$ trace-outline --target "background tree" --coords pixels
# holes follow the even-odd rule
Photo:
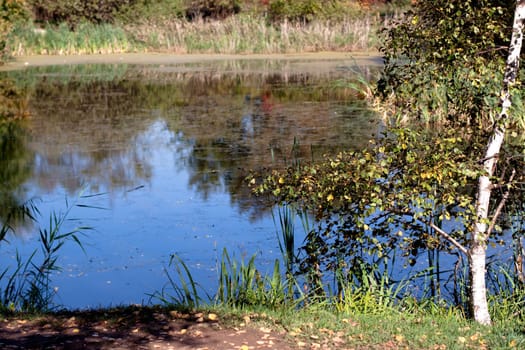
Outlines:
[[[15,23],[28,19],[29,15],[27,4],[24,0],[1,0],[0,3],[0,65],[2,64],[6,54],[6,38],[10,35]]]
[[[275,172],[259,183],[253,178],[258,193],[270,194],[278,203],[292,203],[315,214],[318,226],[308,234],[302,261],[305,269],[330,270],[340,276],[362,262],[353,258],[361,251],[388,260],[390,246],[401,248],[410,265],[421,251],[436,249],[455,252],[469,261],[468,299],[471,314],[479,323],[490,324],[485,282],[487,246],[492,243],[502,243],[503,226],[516,219],[523,228],[523,217],[510,212],[502,216],[503,208],[522,208],[523,193],[515,189],[523,182],[525,169],[523,144],[509,137],[508,130],[516,131],[522,124],[510,103],[511,95],[518,103],[520,96],[516,91],[524,6],[522,1],[517,2],[514,31],[507,28],[505,22],[513,8],[493,7],[480,9],[477,2],[465,1],[417,2],[415,12],[390,32],[385,48],[386,64],[379,89],[394,120],[408,119],[410,127],[389,129],[384,138],[372,143],[370,148],[357,152],[346,152],[321,164]],[[513,36],[505,73],[498,66],[505,67],[500,45],[505,27]],[[482,25],[480,13],[494,17],[483,18],[496,32],[470,38],[461,33],[480,33],[473,28]],[[453,29],[443,11],[457,19]],[[355,275],[346,273],[346,281],[354,279]],[[462,16],[469,20],[468,25],[461,21]],[[456,42],[455,35],[461,35],[463,39]],[[438,127],[426,128],[427,122]],[[445,12],[453,8],[459,13]],[[448,45],[456,45],[450,52]]]
[[[503,206],[510,194],[508,190],[493,203],[497,203],[491,216],[491,194],[494,188],[512,185],[516,170],[523,171],[519,168],[496,167],[504,141],[506,130],[514,130],[524,125],[523,114],[511,110],[511,94],[520,108],[523,97],[516,87],[523,26],[522,2],[505,0],[465,1],[444,1],[417,1],[414,10],[404,22],[387,32],[387,39],[383,51],[385,55],[385,70],[379,85],[379,91],[409,118],[472,128],[473,142],[480,142],[489,139],[484,157],[474,153],[473,157],[483,158],[484,172],[480,175],[476,200],[476,213],[469,242],[465,251],[470,261],[472,310],[475,319],[482,323],[491,323],[486,298],[485,273],[486,247],[490,234],[489,223],[496,221]],[[506,56],[508,62],[502,64]],[[497,89],[502,83],[503,89]],[[510,47],[505,46],[510,41]]]

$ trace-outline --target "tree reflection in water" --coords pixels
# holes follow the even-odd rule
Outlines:
[[[49,67],[9,73],[28,93],[32,134],[26,145],[21,139],[11,150],[21,160],[19,180],[14,182],[10,190],[21,187],[31,171],[31,149],[36,153],[32,177],[39,187],[47,191],[62,188],[73,197],[82,186],[89,185],[91,191],[114,192],[148,184],[152,175],[151,153],[157,141],[172,149],[175,163],[189,173],[189,185],[205,199],[215,192],[229,193],[232,202],[255,217],[263,212],[261,204],[252,197],[243,182],[247,169],[284,166],[295,158],[305,160],[320,159],[324,154],[350,147],[361,147],[377,128],[377,119],[369,110],[355,109],[360,97],[344,84],[334,84],[334,79],[353,80],[356,74],[350,69],[338,69],[330,62],[319,63],[316,67],[333,65],[331,69],[305,71],[288,62],[277,63],[272,61],[250,62],[234,61],[211,65],[148,66],[96,65]],[[373,70],[364,69],[371,79],[374,75]]]
[[[45,221],[48,217],[46,211],[61,210],[64,198],[76,198],[81,188],[90,194],[107,193],[103,196],[89,197],[89,205],[101,206],[112,210],[75,212],[75,216],[97,229],[86,238],[89,259],[79,256],[78,251],[63,250],[64,273],[56,277],[65,306],[82,307],[113,303],[141,302],[144,292],[162,288],[165,278],[161,270],[163,259],[175,251],[181,252],[189,265],[198,266],[196,278],[211,281],[215,276],[213,251],[219,247],[263,252],[264,259],[273,259],[279,248],[272,246],[275,231],[266,204],[252,196],[244,180],[247,170],[281,167],[295,161],[320,160],[324,154],[353,147],[362,147],[376,132],[378,123],[375,115],[363,108],[358,95],[343,82],[356,78],[349,67],[356,63],[350,59],[336,62],[324,61],[306,65],[302,61],[222,61],[192,65],[86,65],[32,68],[0,74],[0,80],[11,79],[20,91],[24,91],[24,98],[13,106],[27,106],[31,116],[25,123],[28,127],[6,129],[1,158],[2,184],[2,213],[36,194],[44,198],[40,208]],[[2,265],[10,254],[0,254]],[[11,244],[13,250],[25,244]]]
[[[25,141],[26,135],[25,120],[27,116],[26,101],[24,93],[16,87],[12,81],[5,79],[0,81],[0,203],[0,225],[7,225],[14,229],[30,225],[30,223],[23,221],[29,208],[29,203],[26,202],[23,184],[31,177],[33,153],[26,146]]]

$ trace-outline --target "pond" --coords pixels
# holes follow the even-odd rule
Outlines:
[[[372,61],[360,62],[348,57],[343,59],[290,59],[212,60],[200,62],[141,64],[80,64],[34,67],[0,73],[1,79],[10,80],[24,91],[26,105],[31,115],[20,132],[9,137],[16,141],[1,161],[12,171],[1,171],[3,196],[0,220],[4,220],[9,207],[32,198],[40,212],[37,223],[19,222],[15,229],[16,234],[0,245],[0,267],[13,264],[17,252],[28,254],[35,249],[38,227],[47,227],[50,215],[63,212],[72,206],[62,230],[67,231],[79,226],[91,226],[81,237],[84,251],[72,243],[61,248],[58,263],[63,268],[52,275],[52,284],[57,292],[55,303],[72,309],[149,302],[148,294],[161,290],[168,280],[165,273],[171,254],[176,254],[186,262],[196,280],[207,293],[213,293],[217,284],[217,264],[225,247],[236,258],[249,258],[255,253],[261,270],[269,269],[280,255],[270,208],[253,196],[244,180],[249,171],[281,167],[299,161],[314,161],[342,149],[363,147],[370,138],[376,136],[380,125],[377,117],[365,108],[361,97],[351,86],[361,78],[374,79],[378,68]]]

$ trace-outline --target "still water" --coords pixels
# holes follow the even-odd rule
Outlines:
[[[148,294],[161,290],[167,281],[165,273],[171,253],[178,254],[189,266],[196,281],[210,294],[216,289],[218,261],[224,247],[237,258],[256,256],[263,274],[280,255],[270,208],[252,195],[243,180],[248,171],[281,167],[299,161],[316,161],[337,150],[361,147],[379,131],[377,117],[365,109],[360,96],[351,87],[360,76],[374,80],[377,69],[368,63],[359,63],[349,58],[334,60],[244,60],[170,64],[100,64],[49,66],[1,73],[1,78],[11,81],[25,92],[24,103],[31,115],[12,153],[1,156],[11,171],[3,172],[1,214],[14,204],[33,198],[40,212],[37,224],[18,222],[15,235],[0,245],[0,267],[12,265],[17,251],[27,254],[34,250],[39,227],[46,228],[51,214],[64,212],[68,206],[73,206],[63,227],[64,232],[79,226],[91,226],[81,238],[85,251],[70,243],[61,249],[58,263],[63,270],[53,274],[52,285],[57,290],[56,303],[69,308],[81,308],[149,302]]]

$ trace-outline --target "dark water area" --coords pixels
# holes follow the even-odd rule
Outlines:
[[[274,259],[280,256],[270,209],[251,194],[244,179],[249,170],[280,168],[298,161],[317,161],[340,150],[361,148],[379,132],[380,124],[377,115],[366,109],[361,96],[351,87],[361,77],[375,80],[377,68],[348,59],[311,61],[291,60],[220,61],[171,65],[101,64],[39,67],[0,73],[1,79],[12,81],[24,94],[23,105],[32,116],[17,130],[3,131],[9,147],[2,148],[0,221],[5,221],[8,209],[33,198],[40,212],[38,223],[18,222],[15,226],[16,234],[0,245],[0,267],[8,266],[14,262],[16,251],[27,254],[36,248],[38,227],[47,227],[50,214],[63,212],[68,205],[76,204],[63,227],[65,231],[81,226],[93,227],[81,237],[85,252],[72,243],[60,250],[59,264],[64,269],[52,275],[52,284],[58,292],[55,303],[71,308],[93,307],[148,302],[148,294],[161,289],[167,281],[165,271],[171,254],[176,253],[188,264],[194,277],[205,290],[212,294],[216,286],[218,260],[224,247],[237,258],[248,258],[255,254],[262,270],[271,269]]]

